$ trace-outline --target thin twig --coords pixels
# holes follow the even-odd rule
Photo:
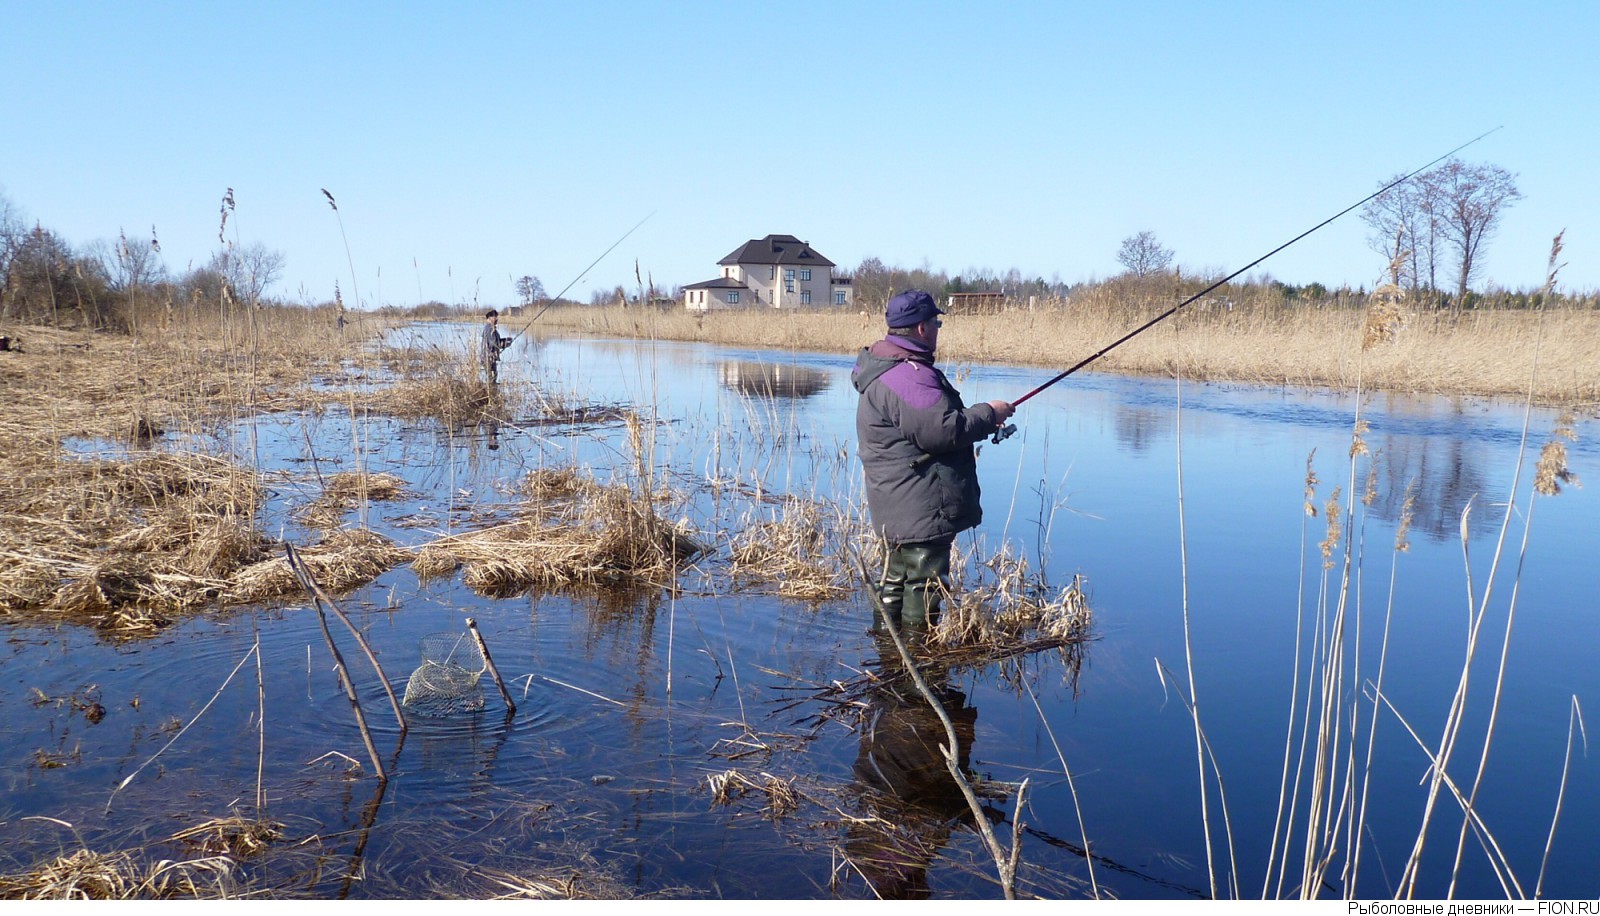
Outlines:
[[[1574,730],[1583,738],[1585,754],[1587,749],[1587,738],[1578,697],[1574,694],[1571,699],[1572,709],[1569,718],[1569,731],[1561,778],[1558,793],[1534,894],[1535,899],[1542,899],[1544,877],[1563,803],[1571,762]]]
[[[209,709],[238,672],[251,657],[259,651],[259,643],[256,643],[239,661],[229,673],[213,695],[192,719],[187,723],[153,755],[130,774],[116,787],[108,799],[105,811],[109,813],[114,796],[128,785],[145,768],[175,743]]]

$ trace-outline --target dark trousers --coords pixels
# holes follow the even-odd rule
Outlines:
[[[909,628],[926,628],[937,624],[941,599],[948,588],[953,540],[887,546],[886,565],[878,589],[880,610],[899,626]]]

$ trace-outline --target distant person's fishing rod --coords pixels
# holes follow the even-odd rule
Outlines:
[[[525,323],[521,333],[525,333],[537,319],[588,273],[595,266],[635,231],[653,216],[656,211],[653,211],[637,223],[614,242],[559,292],[549,299],[546,304]]]
[[[1011,403],[1018,407],[1036,395],[1097,360],[1119,346],[1273,256],[1341,217],[1500,129],[1497,127],[1470,140],[1386,185],[1275,248],[1158,315],[1038,386]],[[998,442],[1015,431],[1014,425],[1009,425],[997,434],[993,441]]]

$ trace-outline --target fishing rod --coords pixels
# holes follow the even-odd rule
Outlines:
[[[1397,179],[1287,241],[1163,312],[1033,389],[1011,403],[1016,407],[1095,361],[1129,340],[1205,296],[1264,261],[1368,202],[1495,132],[1502,128],[1497,126]],[[1008,424],[996,432],[992,441],[997,443],[1015,433],[1015,424]]]
[[[553,297],[536,313],[527,321],[522,330],[524,335],[536,320],[578,282],[595,266],[635,231],[653,216],[658,211],[652,211],[621,236]]]

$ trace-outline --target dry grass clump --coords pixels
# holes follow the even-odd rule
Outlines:
[[[1367,351],[1374,347],[1393,342],[1409,317],[1405,304],[1405,290],[1393,285],[1384,285],[1375,290],[1369,299],[1366,310],[1362,348]]]
[[[491,900],[626,900],[637,899],[641,896],[629,883],[588,854],[583,854],[581,865],[526,873],[476,867],[470,869],[471,873],[488,880],[496,892]]]
[[[582,475],[574,468],[540,468],[526,474],[518,489],[520,494],[531,500],[543,502],[591,495],[599,491],[600,487],[591,479]]]
[[[481,594],[504,595],[535,588],[558,589],[580,586],[663,583],[670,579],[676,564],[700,552],[701,546],[680,526],[661,519],[650,502],[623,486],[595,487],[587,498],[552,508],[543,504],[526,504],[518,521],[466,534],[443,538],[419,550],[412,567],[423,578],[465,567],[464,583]]]
[[[210,820],[180,831],[172,836],[172,840],[194,848],[209,855],[227,855],[236,858],[251,858],[267,850],[270,844],[283,836],[284,824],[264,819],[248,819],[238,815]]]
[[[301,518],[309,525],[320,528],[331,528],[338,525],[345,512],[356,506],[362,501],[391,501],[401,499],[408,495],[405,483],[400,477],[389,473],[341,472],[326,480],[321,496],[301,510]]]
[[[1033,572],[1024,558],[1014,555],[1008,543],[1000,552],[981,565],[976,582],[962,584],[944,603],[940,623],[928,634],[928,646],[946,656],[956,652],[998,658],[1085,641],[1093,619],[1080,575],[1064,588],[1052,591],[1040,575]]]
[[[0,898],[19,900],[113,900],[182,898],[221,899],[239,897],[239,890],[233,861],[223,855],[180,862],[165,860],[143,864],[127,852],[103,853],[82,849],[38,866],[25,873],[0,876]]]
[[[409,554],[385,536],[364,529],[341,529],[327,534],[320,544],[296,549],[314,580],[331,594],[346,591],[371,580],[408,559]],[[244,567],[230,579],[220,596],[223,602],[231,604],[253,603],[300,592],[301,588],[285,557],[279,556]]]
[[[1581,486],[1578,476],[1568,467],[1566,441],[1576,441],[1577,436],[1573,426],[1573,418],[1568,415],[1561,418],[1549,441],[1543,447],[1537,464],[1534,488],[1539,494],[1549,496],[1557,495],[1564,485]]]
[[[766,798],[764,816],[773,820],[779,820],[795,812],[798,808],[802,797],[795,787],[793,778],[783,778],[764,772],[758,774],[756,779],[736,769],[731,769],[718,773],[707,774],[705,783],[712,796],[713,803],[720,806],[730,805],[747,791],[762,792]]]
[[[131,633],[158,628],[168,616],[215,600],[231,573],[263,556],[269,542],[254,529],[252,516],[266,492],[256,474],[217,458],[195,454],[145,454],[127,460],[79,459],[37,448],[39,443],[13,442],[0,448],[0,456],[27,470],[0,481],[0,612],[84,617],[106,629]]]
[[[373,393],[368,402],[371,409],[402,418],[432,418],[455,424],[474,423],[494,413],[500,394],[494,387],[472,375],[461,373],[444,373],[434,376],[400,380],[391,386]]]
[[[821,601],[844,597],[854,590],[857,578],[845,551],[834,549],[851,528],[838,509],[815,501],[790,497],[783,500],[772,520],[741,527],[731,542],[731,568],[735,580],[775,585],[778,596],[813,601]]]

